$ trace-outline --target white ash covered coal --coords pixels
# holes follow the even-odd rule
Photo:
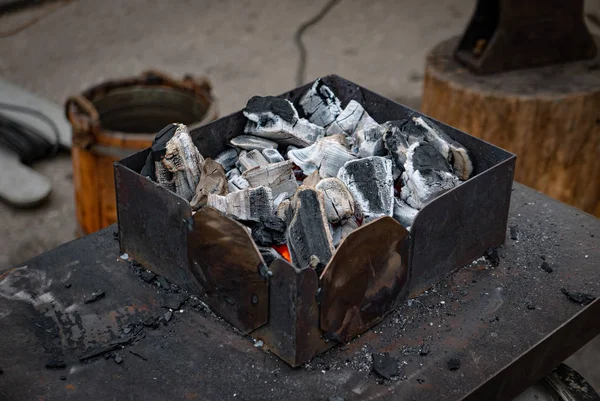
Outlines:
[[[296,105],[285,99],[268,96],[251,98],[242,112],[247,119],[244,131],[230,140],[230,148],[218,155],[214,160],[202,157],[194,145],[185,126],[177,123],[164,128],[156,137],[142,174],[157,182],[189,201],[194,211],[205,206],[214,208],[246,225],[267,263],[283,256],[300,268],[323,269],[343,239],[363,224],[381,216],[391,216],[409,230],[420,209],[437,196],[455,187],[472,175],[473,165],[466,148],[452,139],[434,122],[421,116],[389,121],[375,121],[358,101],[352,100],[344,105],[323,81],[317,79]]]

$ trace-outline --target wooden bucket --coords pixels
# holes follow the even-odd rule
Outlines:
[[[148,71],[137,77],[107,82],[88,89],[80,95],[70,97],[65,104],[66,115],[73,128],[72,154],[78,235],[86,235],[117,222],[113,163],[135,152],[151,146],[155,133],[171,122],[181,122],[193,128],[215,120],[218,115],[216,102],[211,93],[211,87],[207,79],[195,79],[189,76],[176,80],[160,72]]]

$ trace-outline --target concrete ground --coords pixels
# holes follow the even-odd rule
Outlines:
[[[292,1],[258,0],[188,1],[130,0],[126,2],[115,0],[101,1],[83,0],[68,2],[65,6],[51,2],[35,8],[0,17],[0,77],[60,104],[71,94],[79,93],[88,86],[110,79],[134,75],[148,68],[158,69],[177,75],[188,73],[208,76],[212,82],[222,115],[241,109],[252,95],[278,94],[296,86],[295,77],[299,57],[293,39],[298,26],[315,15],[327,1],[323,0]],[[342,0],[320,22],[305,33],[304,40],[307,50],[306,81],[331,73],[338,74],[415,108],[419,107],[425,54],[437,42],[462,32],[474,7],[475,0],[447,0],[443,2],[416,0],[373,0],[366,3],[359,0]],[[74,238],[75,223],[71,165],[68,153],[37,163],[33,167],[52,180],[53,192],[47,204],[33,210],[16,210],[0,203],[0,269],[18,264],[42,252]],[[36,23],[11,36],[1,35],[41,15],[47,15]],[[600,0],[589,0],[586,5],[588,11],[600,17]],[[600,373],[596,366],[595,377],[595,385],[600,389]],[[590,28],[600,34],[600,28],[591,21]]]

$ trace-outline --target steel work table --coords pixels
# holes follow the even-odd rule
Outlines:
[[[515,183],[506,242],[499,250],[500,262],[496,268],[482,258],[451,275],[424,294],[408,302],[368,332],[348,344],[338,346],[308,364],[294,370],[274,356],[254,347],[252,342],[191,299],[167,322],[154,323],[156,317],[165,315],[164,300],[170,296],[153,281],[148,283],[138,276],[140,269],[120,258],[118,243],[113,237],[114,227],[69,243],[37,257],[19,267],[0,272],[0,397],[9,400],[115,399],[119,400],[208,399],[292,399],[325,400],[336,395],[348,399],[454,400],[461,399],[501,399],[515,395],[548,373],[551,369],[600,332],[600,299],[584,306],[565,297],[561,288],[600,296],[600,220]],[[401,361],[401,376],[390,381],[383,381],[371,371],[370,352],[388,352]],[[97,290],[105,291],[105,298],[84,305],[83,300]],[[448,359],[460,359],[460,369],[450,371]],[[59,369],[44,367],[63,358],[66,367]],[[553,270],[551,274],[540,268],[543,256]],[[420,355],[423,343],[430,347],[427,355]],[[91,358],[95,351],[106,351],[114,350]],[[113,357],[124,359],[119,365]]]

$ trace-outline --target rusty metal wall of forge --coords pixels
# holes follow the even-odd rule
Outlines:
[[[512,157],[487,171],[470,179],[447,193],[442,195],[423,208],[416,217],[411,228],[411,259],[412,275],[410,295],[415,296],[429,288],[456,269],[469,263],[483,254],[487,248],[504,244],[516,157]]]
[[[243,332],[247,333],[265,324],[268,320],[269,303],[268,282],[259,272],[264,262],[251,236],[242,224],[209,207],[204,207],[193,216],[194,224],[187,238],[188,261],[191,272],[205,290],[205,300],[214,311]]]
[[[295,367],[307,362],[318,354],[332,347],[335,343],[325,341],[319,328],[319,308],[316,299],[319,284],[316,272],[310,268],[298,269],[290,264],[283,260],[275,260],[269,267],[273,274],[270,280],[269,297],[270,302],[269,319],[268,324],[253,332],[251,336],[264,341],[266,349],[272,352],[292,366]]]
[[[381,320],[397,303],[406,299],[410,276],[408,256],[408,231],[391,217],[385,216],[366,224],[353,232],[344,239],[321,275],[321,309],[320,324],[327,337],[340,342],[346,342]]]
[[[149,150],[134,154],[120,163],[115,163],[115,180],[117,199],[117,213],[119,225],[119,234],[120,248],[146,267],[188,290],[197,292],[198,290],[188,269],[187,250],[187,228],[191,214],[191,208],[188,202],[156,183],[138,174],[144,163]]]

